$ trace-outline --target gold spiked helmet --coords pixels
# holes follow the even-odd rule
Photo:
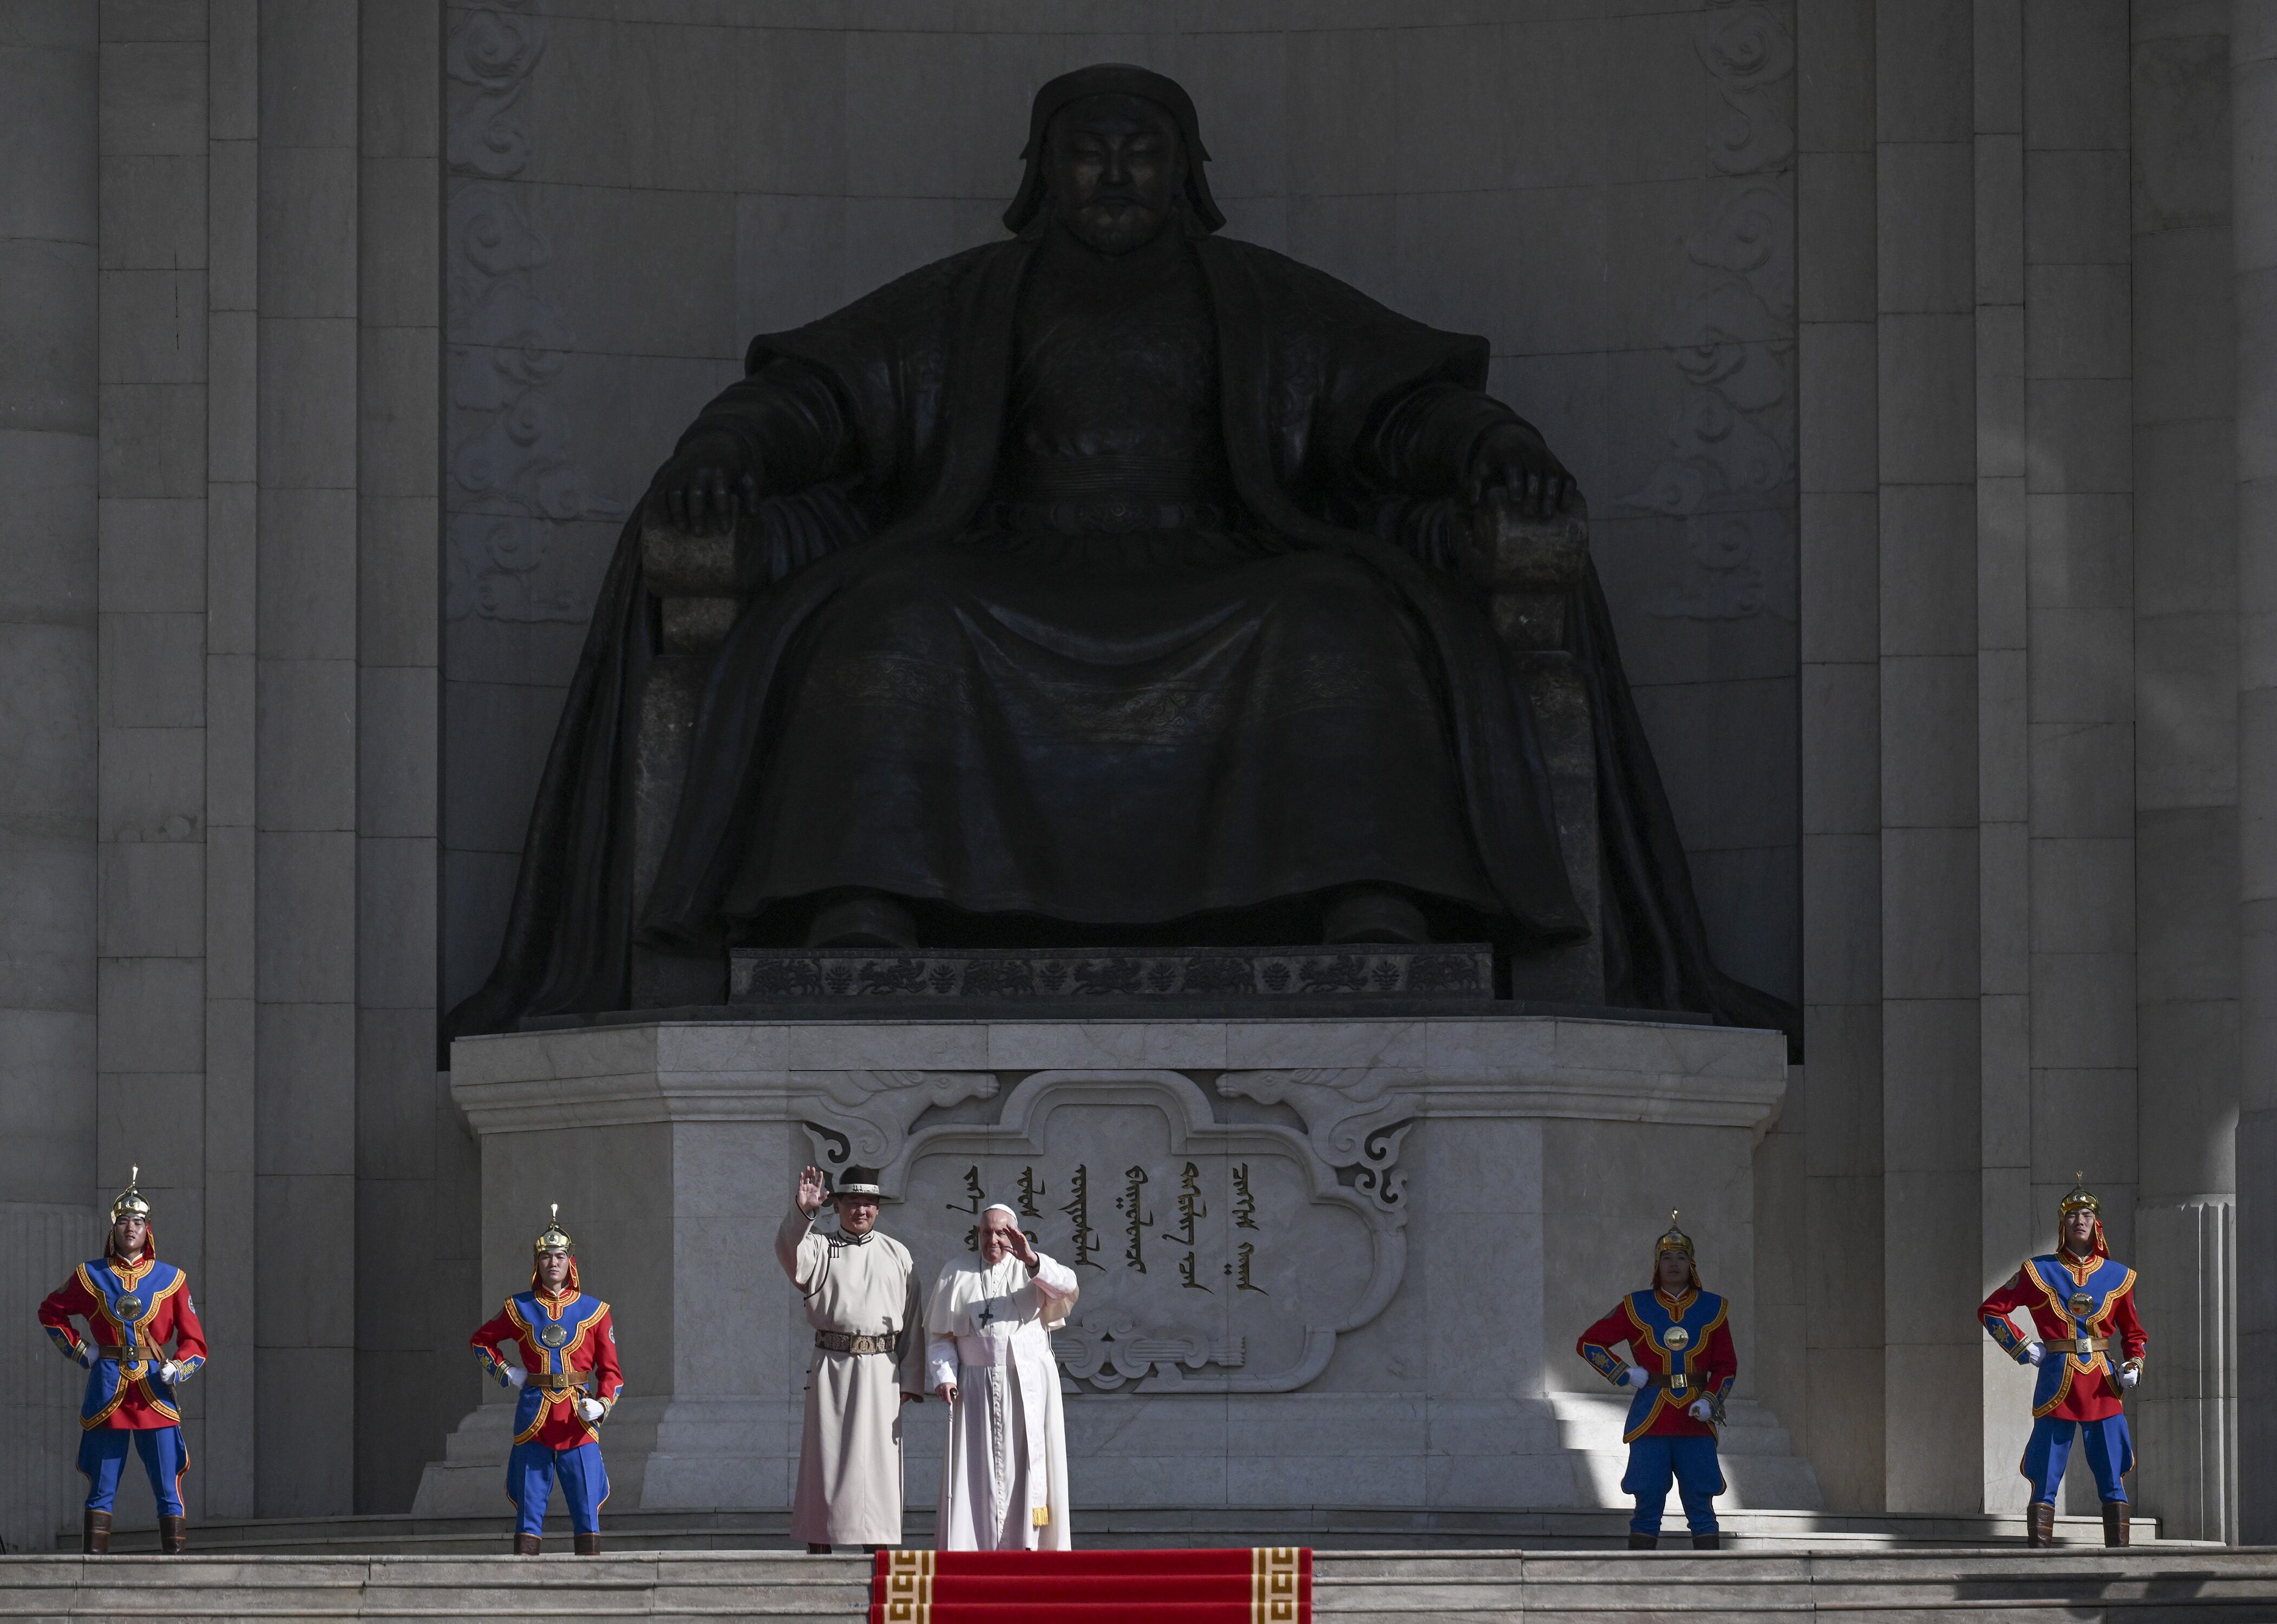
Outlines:
[[[533,1244],[533,1254],[552,1252],[568,1253],[575,1251],[571,1237],[559,1224],[559,1202],[550,1204],[550,1222]]]
[[[2083,1171],[2075,1172],[2075,1186],[2060,1203],[2060,1218],[2067,1217],[2075,1211],[2086,1210],[2100,1215],[2100,1200],[2084,1186]]]
[[[1655,1242],[1653,1279],[1656,1287],[1658,1280],[1658,1262],[1661,1254],[1670,1252],[1679,1253],[1686,1259],[1690,1275],[1691,1289],[1697,1291],[1701,1289],[1696,1263],[1696,1254],[1694,1240],[1679,1226],[1679,1209],[1672,1209],[1670,1226]]]
[[[152,1208],[139,1189],[139,1164],[131,1169],[129,1186],[116,1197],[110,1206],[110,1221],[115,1224],[128,1217],[141,1217],[147,1224],[151,1217]]]

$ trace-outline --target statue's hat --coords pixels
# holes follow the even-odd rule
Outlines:
[[[1186,151],[1186,199],[1196,220],[1206,231],[1215,232],[1226,223],[1210,193],[1204,169],[1210,157],[1199,136],[1198,117],[1190,95],[1176,80],[1152,70],[1129,64],[1096,64],[1058,76],[1041,86],[1032,105],[1028,139],[1021,155],[1027,165],[1019,188],[1003,217],[1007,228],[1017,233],[1026,228],[1041,209],[1046,191],[1044,164],[1045,136],[1053,116],[1070,103],[1093,95],[1123,95],[1150,102],[1169,114],[1177,126]]]

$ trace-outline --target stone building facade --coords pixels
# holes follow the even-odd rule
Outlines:
[[[1085,60],[1143,60],[1192,89],[1232,233],[1317,263],[1416,317],[1491,337],[1496,390],[1542,428],[1591,494],[1595,552],[1725,966],[1806,1007],[1806,1055],[1755,1158],[1755,1394],[1778,1414],[1836,1508],[2000,1510],[2021,1505],[2022,1388],[1973,1323],[1976,1298],[2049,1238],[2056,1194],[2083,1168],[2143,1285],[2153,1360],[2139,1403],[2140,1498],[2180,1532],[2277,1537],[2277,1493],[2234,1406],[2239,1358],[2277,1340],[2277,1293],[2235,1270],[2277,1214],[2277,19],[2254,0],[6,0],[0,34],[0,1536],[42,1544],[72,1504],[71,1376],[30,1323],[35,1299],[96,1245],[99,1203],[138,1162],[214,1339],[210,1369],[189,1391],[194,1518],[400,1510],[478,1393],[461,1338],[483,1308],[475,1144],[437,1065],[434,1018],[488,967],[537,776],[616,524],[751,332],[799,323],[912,265],[996,234],[1033,86]]]

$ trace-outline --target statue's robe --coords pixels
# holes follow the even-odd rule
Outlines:
[[[1236,909],[1347,881],[1396,884],[1519,946],[1588,930],[1568,884],[1532,719],[1475,595],[1447,569],[1461,455],[1491,422],[1516,420],[1484,393],[1487,344],[1401,318],[1333,278],[1258,247],[1210,236],[1170,244],[1198,270],[1218,426],[1222,515],[1203,481],[1186,522],[1145,533],[1062,535],[1003,517],[1058,493],[1021,483],[1022,308],[1051,291],[1040,229],[926,267],[807,327],[753,340],[746,373],[689,431],[739,433],[782,496],[738,540],[739,571],[753,591],[710,680],[675,825],[648,897],[632,895],[629,705],[653,646],[634,522],[610,572],[540,792],[499,967],[449,1023],[453,1033],[495,1030],[522,1016],[623,1008],[633,938],[708,950],[821,889],[859,885],[985,912],[1133,926]],[[1721,976],[1709,959],[1680,847],[1627,693],[1593,577],[1571,637],[1595,704],[1605,835],[1608,1002],[1703,1010],[1751,1025],[1784,1025],[1782,1006]],[[894,658],[905,631],[919,644],[915,662]],[[1151,758],[1169,793],[1131,767]]]
[[[911,1254],[902,1244],[873,1230],[857,1239],[815,1231],[809,1216],[794,1207],[779,1230],[774,1247],[778,1261],[803,1299],[807,1323],[815,1331],[901,1338],[898,1354],[814,1348],[807,1374],[799,1467],[791,1524],[792,1538],[808,1544],[897,1546],[901,1544],[903,1498],[902,1394],[923,1394],[925,1343],[919,1311],[920,1287]]]
[[[1064,1323],[1079,1292],[1072,1269],[1039,1251],[1034,1271],[1011,1255],[991,1266],[977,1257],[953,1261],[941,1270],[926,1308],[929,1388],[956,1385],[944,1450],[935,1537],[936,1550],[1068,1550],[1071,1546],[1064,1418],[1059,1372],[1048,1332]]]

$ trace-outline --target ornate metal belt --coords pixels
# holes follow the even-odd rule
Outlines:
[[[528,1378],[528,1384],[551,1394],[582,1389],[590,1376],[590,1371],[561,1374],[535,1374]]]
[[[2045,1345],[2049,1351],[2060,1353],[2084,1353],[2107,1351],[2111,1345],[2108,1338],[2083,1338],[2070,1339],[2059,1339],[2048,1341]]]
[[[1653,1374],[1649,1376],[1648,1385],[1651,1387],[1665,1388],[1673,1392],[1684,1392],[1690,1390],[1694,1378],[1687,1373]]]
[[[147,1345],[133,1347],[116,1345],[96,1345],[95,1351],[99,1359],[126,1362],[139,1362],[164,1363],[164,1353]]]
[[[902,1332],[881,1335],[863,1335],[830,1331],[816,1331],[815,1346],[821,1350],[852,1354],[897,1353],[900,1348]]]

